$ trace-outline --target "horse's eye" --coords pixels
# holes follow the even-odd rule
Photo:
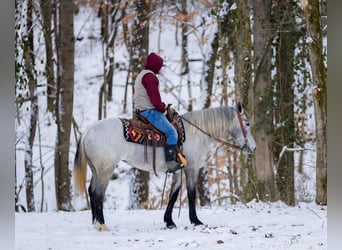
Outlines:
[[[250,123],[248,122],[245,123],[246,126],[250,126]]]

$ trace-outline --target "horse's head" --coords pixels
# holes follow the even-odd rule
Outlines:
[[[236,116],[233,120],[232,124],[228,131],[228,132],[235,142],[240,149],[245,153],[251,154],[252,153],[256,150],[256,144],[251,132],[251,124],[248,118],[248,114],[247,113],[242,107],[240,103],[238,102],[236,106]]]

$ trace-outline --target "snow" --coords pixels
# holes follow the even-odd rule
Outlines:
[[[312,37],[308,36],[306,39],[306,43],[309,44],[313,43],[313,41]]]
[[[98,232],[91,223],[91,211],[63,212],[31,213],[16,213],[15,218],[16,237],[15,244],[15,250],[45,250],[49,249],[61,250],[126,249],[156,249],[160,250],[167,249],[252,249],[276,249],[280,250],[297,249],[327,249],[327,212],[325,208],[309,203],[302,203],[295,207],[289,207],[281,203],[257,203],[253,201],[246,206],[242,204],[232,205],[228,207],[206,208],[198,208],[198,215],[205,225],[199,226],[191,225],[188,218],[188,207],[181,207],[180,218],[176,207],[173,213],[174,222],[178,225],[176,229],[166,229],[163,220],[164,210],[118,210],[108,209],[104,211],[106,223],[111,231],[105,232]]]
[[[151,203],[147,210],[129,210],[129,166],[122,162],[114,172],[119,178],[110,181],[106,194],[106,200],[104,204],[104,215],[109,232],[98,232],[91,223],[91,210],[84,210],[87,200],[74,198],[73,202],[74,212],[56,212],[56,207],[53,164],[56,129],[52,116],[44,111],[46,107],[46,98],[42,93],[38,99],[40,111],[39,118],[41,143],[36,137],[33,153],[36,211],[39,211],[43,199],[42,212],[32,213],[15,213],[15,249],[35,250],[102,249],[183,249],[187,248],[208,249],[327,249],[327,207],[315,205],[312,201],[314,196],[314,152],[305,152],[306,164],[303,171],[308,175],[296,177],[296,188],[304,191],[295,197],[305,196],[308,203],[300,203],[294,207],[289,207],[281,203],[258,203],[254,201],[247,204],[230,204],[228,199],[220,205],[213,202],[211,208],[197,208],[198,217],[205,225],[195,227],[189,223],[185,188],[182,195],[182,208],[178,219],[178,200],[172,217],[178,227],[172,230],[166,229],[163,220],[164,209],[160,209],[161,191],[165,177],[150,176],[150,191]],[[75,18],[75,36],[84,38],[76,42],[75,61],[74,117],[81,133],[97,119],[99,90],[102,83],[103,65],[103,53],[100,38],[100,24],[95,12],[88,8],[81,7]],[[176,45],[174,27],[162,27],[161,46],[160,54],[165,58],[167,64],[161,77],[162,99],[175,105],[179,102],[178,110],[181,114],[188,105],[187,78],[177,75],[181,69],[179,61],[181,50]],[[113,101],[107,103],[107,117],[114,116],[131,117],[131,90],[129,85],[127,113],[123,113],[122,107],[126,77],[126,72],[116,69],[114,75]],[[25,136],[29,125],[29,112],[22,112],[20,121],[16,125],[16,136],[18,143],[16,147],[17,175],[17,186],[23,185],[24,179]],[[215,27],[207,25],[202,33],[200,26],[192,32],[199,32],[189,37],[190,41],[189,55],[193,58],[203,58],[210,47]],[[203,79],[201,62],[190,62],[193,106],[194,110],[202,108],[204,100],[199,84]],[[115,62],[119,63],[121,68],[128,68],[128,53],[122,44],[116,47],[114,51]],[[221,105],[218,97],[222,91],[220,85],[215,85],[212,106]],[[156,52],[158,32],[156,28],[150,32],[155,39],[150,39],[150,50]],[[73,130],[71,134],[70,165],[71,171],[76,145]],[[19,204],[26,205],[25,188],[19,193]],[[208,41],[200,46],[196,39],[202,34]],[[164,205],[170,188],[171,177],[167,181]],[[229,78],[233,79],[233,69],[229,73]],[[174,93],[166,91],[176,86]],[[44,183],[39,179],[43,171]],[[44,200],[42,196],[42,185],[44,185]],[[43,86],[46,80],[39,79]],[[91,174],[88,169],[88,183]],[[44,93],[43,87],[38,92]],[[42,145],[40,153],[38,145]]]

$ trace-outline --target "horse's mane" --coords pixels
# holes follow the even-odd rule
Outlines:
[[[212,135],[216,137],[223,135],[224,133],[235,116],[235,110],[231,107],[219,107],[215,108],[211,108],[189,112],[182,115],[185,119],[190,121],[200,128]],[[206,135],[201,132],[194,126],[188,124],[190,129],[187,131],[190,135],[202,136],[206,137]]]

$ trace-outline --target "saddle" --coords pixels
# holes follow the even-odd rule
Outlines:
[[[135,111],[136,119],[132,119],[120,118],[122,122],[123,126],[123,130],[124,138],[129,142],[136,143],[144,145],[144,162],[148,162],[147,155],[147,150],[148,146],[152,146],[153,168],[155,175],[157,175],[155,167],[156,163],[156,147],[165,147],[166,137],[161,131],[156,128],[150,123],[141,115],[139,110]],[[166,116],[169,121],[176,129],[178,134],[177,153],[182,153],[182,146],[185,139],[185,132],[183,123],[181,118],[177,112],[168,105],[167,110]]]

